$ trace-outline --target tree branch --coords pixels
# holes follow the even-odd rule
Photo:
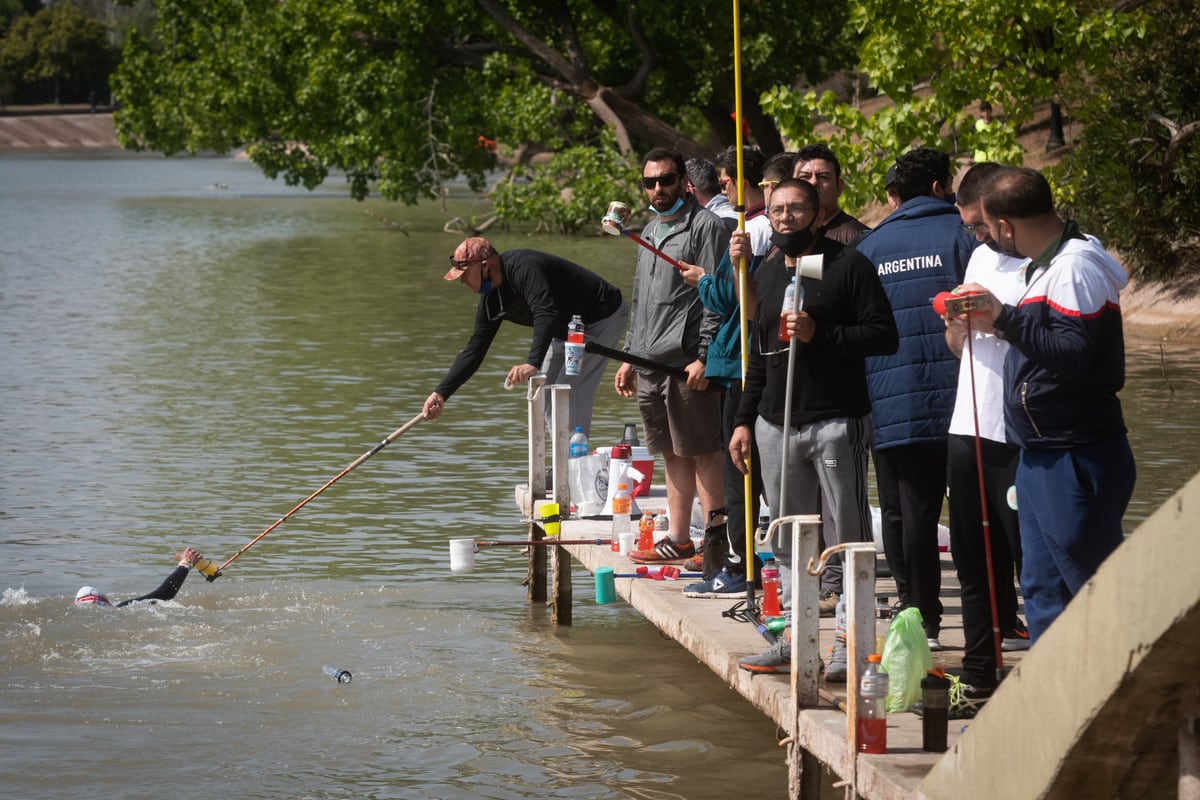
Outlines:
[[[1166,194],[1170,188],[1172,181],[1171,171],[1180,151],[1192,139],[1200,134],[1200,121],[1194,121],[1181,126],[1174,121],[1158,113],[1152,112],[1148,116],[1149,120],[1160,124],[1167,128],[1170,136],[1160,167],[1160,193]]]

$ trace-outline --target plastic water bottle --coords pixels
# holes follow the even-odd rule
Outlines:
[[[630,514],[632,507],[632,501],[630,491],[627,483],[619,483],[612,502],[612,538],[614,542],[614,549],[619,550],[619,534],[630,532]]]
[[[639,550],[652,550],[654,545],[655,521],[653,515],[648,511],[643,513],[639,523],[639,538],[637,548]]]
[[[324,665],[323,672],[335,680],[338,684],[349,684],[352,680],[352,675],[350,671],[331,665]]]
[[[792,311],[795,299],[796,285],[796,279],[794,276],[786,289],[781,307],[778,335],[779,341],[786,342],[790,342],[791,336],[787,329],[787,324],[786,315]]]
[[[931,670],[920,682],[923,709],[922,714],[922,750],[929,752],[945,752],[947,747],[948,712],[950,680],[937,672]]]
[[[862,753],[881,754],[887,750],[886,703],[889,685],[888,675],[880,669],[881,655],[873,653],[867,656],[868,665],[860,681],[860,700],[857,724],[857,750]]]
[[[584,353],[584,340],[585,330],[583,321],[579,315],[573,315],[572,319],[568,326],[568,331],[565,346],[565,374],[575,376],[580,374],[582,361]]]
[[[588,455],[588,438],[581,427],[577,426],[569,441],[569,458],[576,458]]]
[[[774,558],[767,558],[761,572],[761,579],[763,591],[763,595],[761,611],[764,617],[776,617],[781,615],[779,596],[779,579],[780,575],[777,563]]]

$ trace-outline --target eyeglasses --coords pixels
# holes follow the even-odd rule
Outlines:
[[[642,184],[645,189],[650,190],[655,188],[656,184],[666,188],[673,187],[677,182],[679,177],[678,173],[670,172],[656,176],[642,177]]]
[[[777,180],[763,180],[756,185],[760,188],[772,188],[780,182]]]
[[[472,258],[459,261],[452,256],[450,256],[449,261],[452,267],[458,269],[464,269],[475,263],[482,263],[487,261],[490,256],[481,258]]]
[[[769,217],[778,219],[787,216],[798,216],[809,212],[813,209],[805,205],[797,204],[787,204],[785,205],[773,206],[768,210]]]
[[[987,230],[986,224],[982,222],[979,223],[969,224],[964,223],[960,226],[962,230],[970,234],[974,234],[978,231],[983,232]]]

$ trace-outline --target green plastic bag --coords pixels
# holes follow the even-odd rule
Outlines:
[[[920,696],[920,681],[932,667],[932,657],[923,626],[923,620],[919,610],[915,608],[907,608],[900,612],[894,619],[889,629],[882,652],[881,665],[889,677],[889,686],[886,705],[889,713],[907,712]]]

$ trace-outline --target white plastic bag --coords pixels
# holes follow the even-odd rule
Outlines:
[[[576,515],[581,518],[595,518],[603,516],[607,500],[609,479],[609,458],[607,454],[592,454],[585,456],[569,459],[569,481],[572,501],[576,508]]]

